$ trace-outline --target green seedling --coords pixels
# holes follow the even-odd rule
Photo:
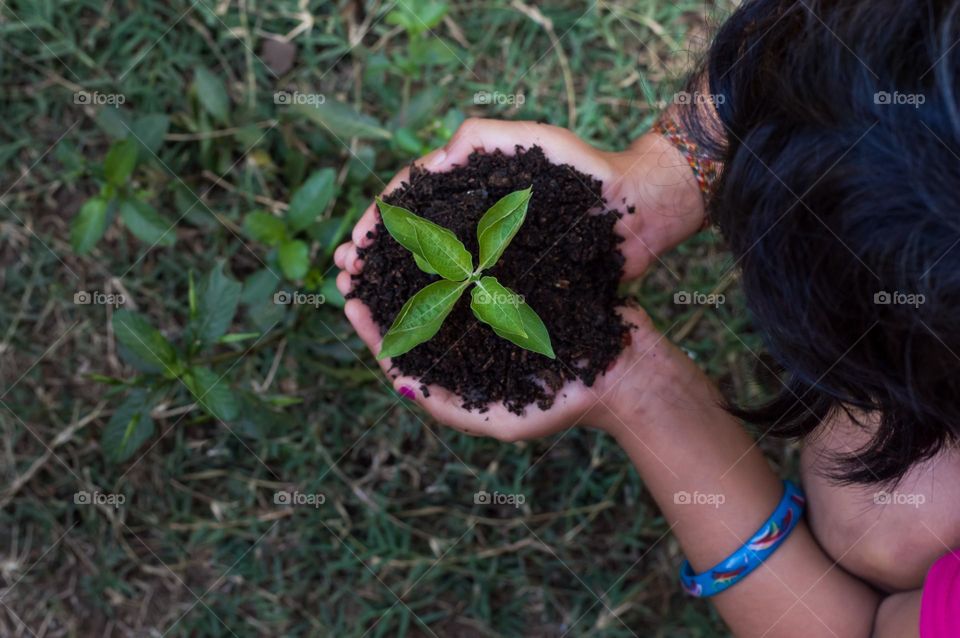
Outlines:
[[[506,195],[485,212],[478,224],[479,264],[474,268],[472,255],[454,233],[401,207],[390,205],[377,198],[377,204],[385,226],[392,237],[412,254],[418,267],[425,272],[439,275],[442,279],[426,286],[404,304],[384,338],[378,359],[399,356],[434,336],[465,290],[472,285],[471,308],[478,320],[489,325],[497,335],[523,348],[551,358],[555,356],[547,329],[538,315],[519,295],[503,285],[494,277],[482,275],[483,271],[495,265],[524,222],[532,190],[528,188]]]

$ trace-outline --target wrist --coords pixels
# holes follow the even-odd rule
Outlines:
[[[637,242],[655,256],[671,249],[702,229],[706,216],[705,202],[696,178],[686,158],[669,140],[656,132],[648,132],[633,142],[627,150],[613,155],[611,162],[622,183],[627,200],[635,204],[638,214],[624,216],[624,222],[631,227],[634,236],[626,236],[627,242]]]
[[[634,342],[630,347],[630,356],[624,357],[597,383],[596,392],[603,399],[592,409],[588,421],[620,441],[624,437],[634,438],[646,431],[702,413],[716,410],[721,398],[713,384],[687,355],[664,336],[654,333],[639,340],[634,330]]]

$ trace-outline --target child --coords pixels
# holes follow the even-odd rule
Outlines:
[[[664,113],[656,127],[621,153],[599,152],[563,129],[534,123],[467,120],[448,145],[420,161],[434,172],[465,162],[470,152],[540,145],[554,163],[568,163],[603,180],[607,201],[637,206],[619,222],[627,278],[639,276],[657,257],[700,229],[708,216],[731,245],[753,318],[784,373],[782,393],[767,406],[726,407],[710,380],[635,307],[621,310],[633,328],[632,341],[615,365],[591,388],[571,383],[546,412],[532,405],[519,417],[496,405],[484,415],[462,410],[458,398],[435,386],[424,398],[415,379],[396,378],[397,391],[416,400],[438,420],[467,433],[509,441],[546,436],[585,422],[602,429],[624,446],[687,554],[680,582],[692,595],[709,595],[736,636],[960,636],[960,552],[959,455],[954,445],[960,426],[960,327],[954,317],[960,288],[960,0],[747,0],[720,29],[703,69],[692,78],[682,101]],[[737,418],[760,427],[760,432],[803,437],[802,492],[778,479]],[[356,248],[366,244],[377,215],[372,206],[337,254],[342,292],[361,267]],[[369,347],[377,352],[381,334],[360,301],[350,300],[345,313]],[[698,505],[685,495],[721,494],[723,506]],[[404,170],[385,189],[391,192],[408,174]]]

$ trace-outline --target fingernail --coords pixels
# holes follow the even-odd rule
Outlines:
[[[413,400],[416,398],[416,394],[414,390],[407,386],[401,386],[399,389],[399,394],[404,398],[409,400]]]
[[[446,150],[440,149],[435,151],[432,157],[429,162],[426,166],[428,168],[433,168],[438,166],[444,162],[447,156]]]

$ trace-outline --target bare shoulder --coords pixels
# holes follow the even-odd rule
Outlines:
[[[876,486],[837,486],[822,475],[832,453],[857,449],[867,440],[868,434],[847,420],[832,423],[818,436],[807,443],[802,454],[803,483],[808,497],[808,517],[811,529],[823,549],[844,569],[883,590],[893,592],[920,588],[930,564],[951,549],[960,547],[960,500],[956,488],[960,481],[960,450],[951,450],[913,468],[895,489]]]

